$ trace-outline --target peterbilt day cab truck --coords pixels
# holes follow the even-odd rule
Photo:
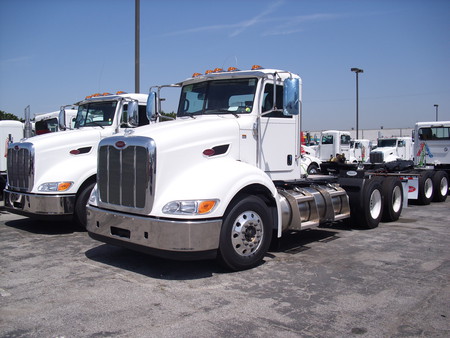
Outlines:
[[[126,134],[105,138],[99,144],[97,183],[88,201],[87,212],[87,229],[90,236],[97,240],[165,257],[191,259],[215,257],[230,270],[240,270],[254,267],[264,258],[273,237],[279,238],[288,231],[309,229],[324,223],[348,219],[358,226],[370,228],[376,227],[382,218],[390,220],[400,218],[403,202],[403,185],[397,177],[376,177],[355,166],[348,170],[339,171],[337,175],[312,175],[305,179],[301,164],[300,143],[302,98],[300,76],[287,71],[255,67],[247,71],[217,69],[204,75],[198,74],[171,87],[182,87],[176,120],[135,129]],[[162,86],[150,93],[147,108],[150,119],[160,106],[159,92]]]
[[[35,122],[34,126],[36,136],[37,135],[54,132],[61,130],[59,123],[59,116],[62,111],[53,111],[55,112],[46,113],[35,115],[34,122]],[[67,124],[63,129],[71,129],[74,127],[77,113],[79,111],[73,107],[68,107],[64,109],[64,114],[65,114],[64,118]]]
[[[36,218],[55,218],[59,217],[72,218],[81,226],[86,226],[86,202],[96,181],[97,163],[97,148],[99,140],[123,131],[128,128],[149,123],[146,117],[145,110],[148,95],[119,93],[115,95],[109,94],[90,96],[76,104],[78,108],[74,129],[61,132],[41,135],[10,144],[8,148],[7,164],[8,174],[7,186],[4,192],[5,196],[5,206],[8,211]],[[63,107],[59,117],[60,127],[64,128],[66,124],[65,118],[66,114]],[[129,121],[128,116],[133,117]]]

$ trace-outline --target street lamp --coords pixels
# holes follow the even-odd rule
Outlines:
[[[439,105],[438,104],[434,104],[434,105],[436,112],[436,121],[438,121],[438,107]]]
[[[356,73],[356,139],[360,138],[359,137],[359,92],[358,77],[359,73],[363,73],[363,69],[355,68],[351,68],[351,71]]]

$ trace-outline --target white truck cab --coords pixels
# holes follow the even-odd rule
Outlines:
[[[415,126],[415,135],[416,139],[414,145],[415,165],[424,165],[428,164],[444,166],[450,168],[450,121],[435,121],[433,122],[418,122]]]
[[[394,137],[390,138],[379,138],[377,144],[377,148],[376,148],[370,152],[370,162],[375,163],[382,163],[395,161],[400,160],[413,160],[414,156],[413,151],[413,142],[411,137]]]
[[[35,115],[34,122],[35,135],[41,135],[47,133],[56,132],[60,130],[59,121],[59,116],[62,111],[54,111],[54,112],[39,114]],[[64,109],[65,120],[67,124],[66,129],[73,129],[74,127],[76,118],[78,111],[75,107],[68,107]]]
[[[97,240],[161,256],[193,259],[216,256],[228,269],[239,270],[255,267],[261,261],[267,251],[273,236],[278,237],[287,232],[312,228],[324,223],[350,218],[360,226],[372,228],[377,226],[384,212],[383,201],[390,203],[390,220],[399,219],[402,202],[402,184],[397,177],[387,180],[371,177],[355,165],[338,175],[311,175],[305,178],[300,151],[300,117],[302,102],[300,76],[287,71],[256,67],[246,71],[231,69],[197,74],[173,86],[182,87],[176,120],[137,128],[124,135],[108,137],[100,141],[98,149],[98,181],[88,201],[87,212],[87,229],[90,236]],[[156,92],[150,92],[148,107],[150,117],[160,107],[160,86]],[[385,190],[390,193],[390,198],[382,198]],[[385,180],[386,189],[380,187]]]
[[[319,153],[319,157],[321,161],[328,161],[333,158],[338,154],[340,155],[344,154],[345,158],[348,160],[350,157],[350,143],[351,139],[349,131],[327,130],[321,132],[321,137],[318,149]]]
[[[106,137],[122,132],[131,127],[148,124],[145,111],[148,94],[119,93],[115,95],[109,94],[91,96],[75,104],[78,108],[74,129],[63,132],[44,134],[10,144],[8,148],[7,164],[8,172],[7,186],[5,190],[5,206],[8,211],[32,217],[42,218],[62,216],[74,217],[75,221],[82,226],[86,224],[85,208],[87,199],[96,181],[97,167],[97,147],[100,140]],[[61,126],[65,126],[65,112],[62,108],[59,120]]]

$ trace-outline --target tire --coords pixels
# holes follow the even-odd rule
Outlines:
[[[319,167],[316,163],[312,163],[308,166],[307,170],[307,174],[309,175],[312,175],[319,174]]]
[[[418,184],[419,185],[418,190],[418,201],[417,199],[418,204],[423,205],[429,205],[431,202],[433,198],[434,193],[433,189],[433,185],[432,172],[430,171],[422,171],[424,172],[420,172],[420,174]]]
[[[447,173],[444,171],[437,171],[434,175],[432,181],[433,179],[433,188],[434,194],[433,201],[438,202],[443,202],[446,200],[448,192],[449,186],[448,180],[449,180]]]
[[[395,177],[388,177],[383,180],[382,185],[382,194],[384,198],[382,220],[384,222],[390,222],[397,221],[400,216],[402,211],[404,198],[403,195],[403,187],[401,182],[399,178]]]
[[[87,214],[86,208],[87,202],[92,191],[96,183],[94,182],[89,184],[82,187],[81,189],[82,189],[79,193],[75,203],[74,218],[75,223],[80,227],[84,229],[86,228],[87,222]]]
[[[258,197],[246,195],[230,205],[225,214],[220,236],[218,255],[218,259],[221,264],[230,270],[237,271],[248,269],[258,265],[267,252],[270,245],[272,234],[272,230],[271,219],[267,205]]]
[[[373,178],[366,181],[361,192],[358,196],[353,196],[353,200],[351,203],[351,219],[350,221],[353,226],[369,229],[376,228],[381,220],[383,212],[383,197],[381,181],[378,179]]]

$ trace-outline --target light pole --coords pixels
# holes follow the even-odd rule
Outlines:
[[[363,69],[355,68],[351,68],[351,71],[356,73],[356,139],[360,138],[359,137],[359,90],[358,77],[359,73],[363,73]]]
[[[438,107],[439,105],[438,104],[434,104],[434,105],[436,112],[436,121],[438,121]]]
[[[135,93],[139,93],[140,91],[140,0],[135,0]]]

